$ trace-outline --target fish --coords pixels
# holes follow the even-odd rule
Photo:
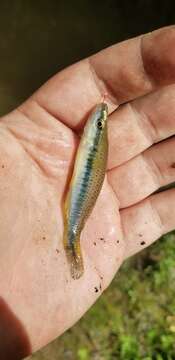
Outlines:
[[[78,279],[84,274],[84,267],[80,242],[80,236],[85,224],[93,209],[102,187],[105,176],[108,153],[108,137],[107,128],[108,108],[106,103],[102,102],[95,107],[91,113],[85,125],[82,137],[81,138],[76,155],[74,165],[72,176],[65,199],[64,206],[64,227],[63,242],[66,255],[70,268],[71,277],[74,279]]]

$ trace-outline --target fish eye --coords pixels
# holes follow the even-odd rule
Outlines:
[[[99,121],[97,123],[98,128],[101,129],[102,129],[102,123],[103,122]]]

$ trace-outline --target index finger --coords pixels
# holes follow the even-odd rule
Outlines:
[[[128,40],[108,48],[87,59],[81,61],[67,68],[56,75],[52,78],[35,93],[32,98],[35,101],[49,113],[69,126],[74,129],[82,123],[87,114],[95,104],[102,101],[102,97],[106,94],[106,101],[109,105],[110,112],[117,108],[118,105],[146,94],[162,86],[175,83],[175,25],[157,30],[151,33]]]

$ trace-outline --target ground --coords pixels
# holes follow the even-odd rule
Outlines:
[[[175,359],[175,254],[175,232],[165,236],[156,243],[141,253],[125,262],[111,284],[98,301],[77,325],[44,349],[38,352],[29,359],[34,360],[76,360],[171,360]]]

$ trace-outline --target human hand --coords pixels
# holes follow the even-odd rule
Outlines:
[[[125,258],[138,252],[175,227],[175,189],[152,195],[159,187],[175,181],[175,154],[174,150],[175,114],[175,60],[174,52],[175,27],[169,27],[113,46],[60,72],[43,86],[29,99],[13,112],[1,118],[0,131],[0,260],[1,267],[0,278],[1,301],[0,306],[0,333],[8,334],[7,338],[1,336],[0,353],[4,352],[8,360],[8,351],[13,351],[13,359],[17,359],[45,345],[74,324],[95,301],[110,282]],[[78,142],[77,133],[83,125],[89,112],[97,103],[101,102],[104,92],[111,114],[108,121],[109,149],[109,158],[106,178],[101,192],[94,209],[86,224],[81,236],[81,245],[85,268],[84,274],[78,281],[71,278],[62,243],[63,230],[62,203],[67,185],[67,180],[73,163]],[[18,349],[15,348],[15,340],[18,344]]]

